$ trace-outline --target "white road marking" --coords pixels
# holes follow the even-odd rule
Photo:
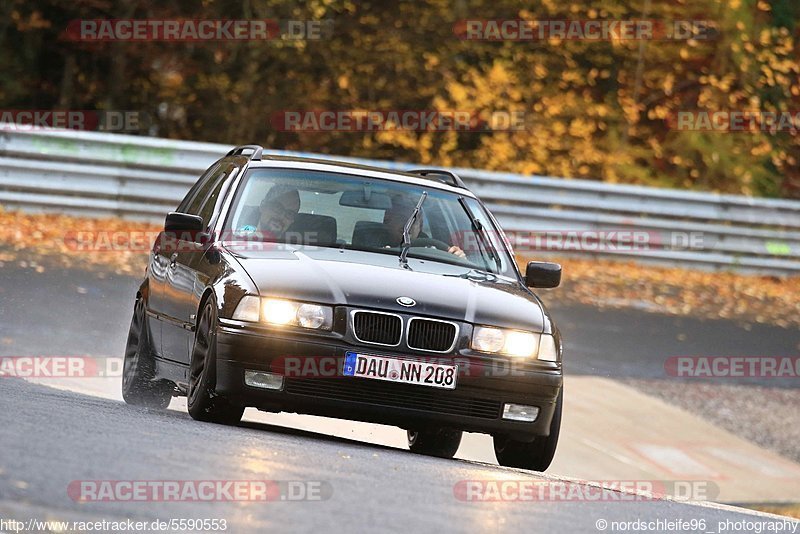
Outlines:
[[[622,463],[635,467],[640,468],[641,464],[633,459],[622,454],[612,449],[587,438],[581,438],[581,442],[590,447],[604,454],[613,458]]]

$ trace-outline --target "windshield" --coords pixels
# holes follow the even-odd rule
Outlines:
[[[225,230],[235,240],[241,240],[351,249],[400,256],[403,251],[404,230],[421,198],[426,194],[424,204],[408,229],[410,244],[407,248],[407,257],[455,264],[470,268],[511,276],[513,272],[512,261],[484,209],[475,199],[434,188],[351,175],[326,172],[290,169],[252,169],[240,187],[230,211]]]

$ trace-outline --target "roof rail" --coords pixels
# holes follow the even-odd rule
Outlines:
[[[244,145],[238,146],[233,149],[227,153],[226,157],[230,156],[241,155],[246,151],[251,151],[249,159],[259,161],[262,159],[263,147],[259,145],[253,145]]]
[[[466,189],[467,187],[460,177],[455,173],[451,171],[443,169],[416,169],[408,171],[408,172],[439,181],[446,184]]]

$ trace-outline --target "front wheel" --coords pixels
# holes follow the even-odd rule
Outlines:
[[[122,388],[122,396],[126,403],[154,409],[166,409],[170,403],[173,389],[168,383],[154,380],[155,369],[146,322],[146,317],[143,299],[139,298],[136,302],[127,340],[123,365]]]
[[[231,404],[224,398],[217,395],[215,391],[216,381],[216,340],[217,320],[216,309],[212,302],[209,298],[204,307],[197,325],[192,352],[189,374],[188,399],[188,412],[193,419],[208,422],[233,425],[240,421],[244,411],[243,407]]]
[[[436,428],[414,431],[408,429],[407,434],[410,452],[443,458],[452,458],[458,450],[462,437],[463,431],[445,428]]]
[[[543,472],[549,467],[555,454],[560,428],[563,399],[563,387],[559,394],[554,415],[550,427],[550,435],[537,437],[531,442],[523,442],[512,439],[506,436],[493,436],[495,453],[499,464],[508,467],[515,467]]]

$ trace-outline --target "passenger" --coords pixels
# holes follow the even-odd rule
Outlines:
[[[391,208],[387,209],[384,215],[383,223],[389,234],[390,243],[386,246],[401,246],[403,238],[403,232],[404,226],[413,213],[416,203],[413,199],[405,196],[398,196],[393,199]],[[410,236],[411,240],[418,239],[429,238],[422,230],[424,211],[422,208],[410,230]],[[465,252],[458,246],[453,245],[449,247],[448,252],[462,258],[466,257]]]

